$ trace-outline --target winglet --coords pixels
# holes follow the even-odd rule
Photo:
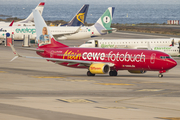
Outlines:
[[[11,62],[17,58],[19,57],[23,57],[22,56],[18,54],[12,44],[10,42],[10,46],[12,50],[15,55],[15,57],[9,62]]]
[[[79,32],[82,26],[82,24],[74,33],[74,34]]]
[[[14,20],[13,20],[9,26],[12,26],[14,22]]]

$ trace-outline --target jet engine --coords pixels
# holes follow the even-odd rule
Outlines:
[[[147,72],[143,70],[142,70],[128,70],[128,72],[138,74],[142,74]]]
[[[97,64],[91,64],[89,68],[89,71],[93,74],[104,74],[108,73],[110,68],[109,65],[105,64],[101,63],[103,64],[99,63],[95,63]]]

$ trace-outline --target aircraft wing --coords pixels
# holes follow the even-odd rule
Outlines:
[[[53,34],[53,35],[55,38],[62,37],[62,36],[75,34],[79,32],[82,26],[82,24],[75,32],[69,33],[57,34]]]
[[[26,48],[18,47],[21,49],[33,51],[44,52],[44,50],[42,50],[34,48]]]
[[[63,59],[52,58],[38,57],[27,56],[23,56],[17,53],[14,47],[10,44],[12,50],[15,55],[15,57],[10,61],[12,61],[19,57],[27,58],[36,59],[42,59],[54,62],[57,64],[65,62],[70,64],[68,65],[79,64],[82,66],[89,66],[94,63],[103,63],[101,62],[87,61],[77,60]],[[107,64],[111,67],[115,66],[113,65],[115,64],[108,62],[110,63],[105,63]],[[41,50],[40,52],[42,52]]]

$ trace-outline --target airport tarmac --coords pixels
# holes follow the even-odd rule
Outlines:
[[[87,69],[78,69],[70,68],[54,64],[45,60],[33,59],[18,58],[12,62],[9,62],[14,56],[10,48],[0,45],[0,120],[68,120],[135,120],[176,120],[180,119],[180,77],[179,71],[180,69],[180,58],[175,58],[178,64],[176,67],[165,73],[163,78],[158,78],[158,72],[148,72],[144,74],[132,74],[125,71],[118,71],[118,76],[114,77],[107,75],[109,74],[92,76],[90,77],[86,76]],[[149,34],[145,34],[129,32],[119,32],[111,34],[102,37],[98,37],[98,39],[107,39],[111,38],[115,39],[128,38],[171,38],[167,35]],[[60,41],[63,43],[72,46],[77,46],[85,42],[87,39],[83,40],[74,40]],[[20,54],[28,56],[39,56],[34,52],[20,49],[16,49]],[[21,46],[21,41],[15,41],[15,47]],[[179,36],[171,36],[175,38]]]

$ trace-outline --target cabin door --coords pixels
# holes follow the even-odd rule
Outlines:
[[[95,47],[98,47],[98,40],[95,40]]]

